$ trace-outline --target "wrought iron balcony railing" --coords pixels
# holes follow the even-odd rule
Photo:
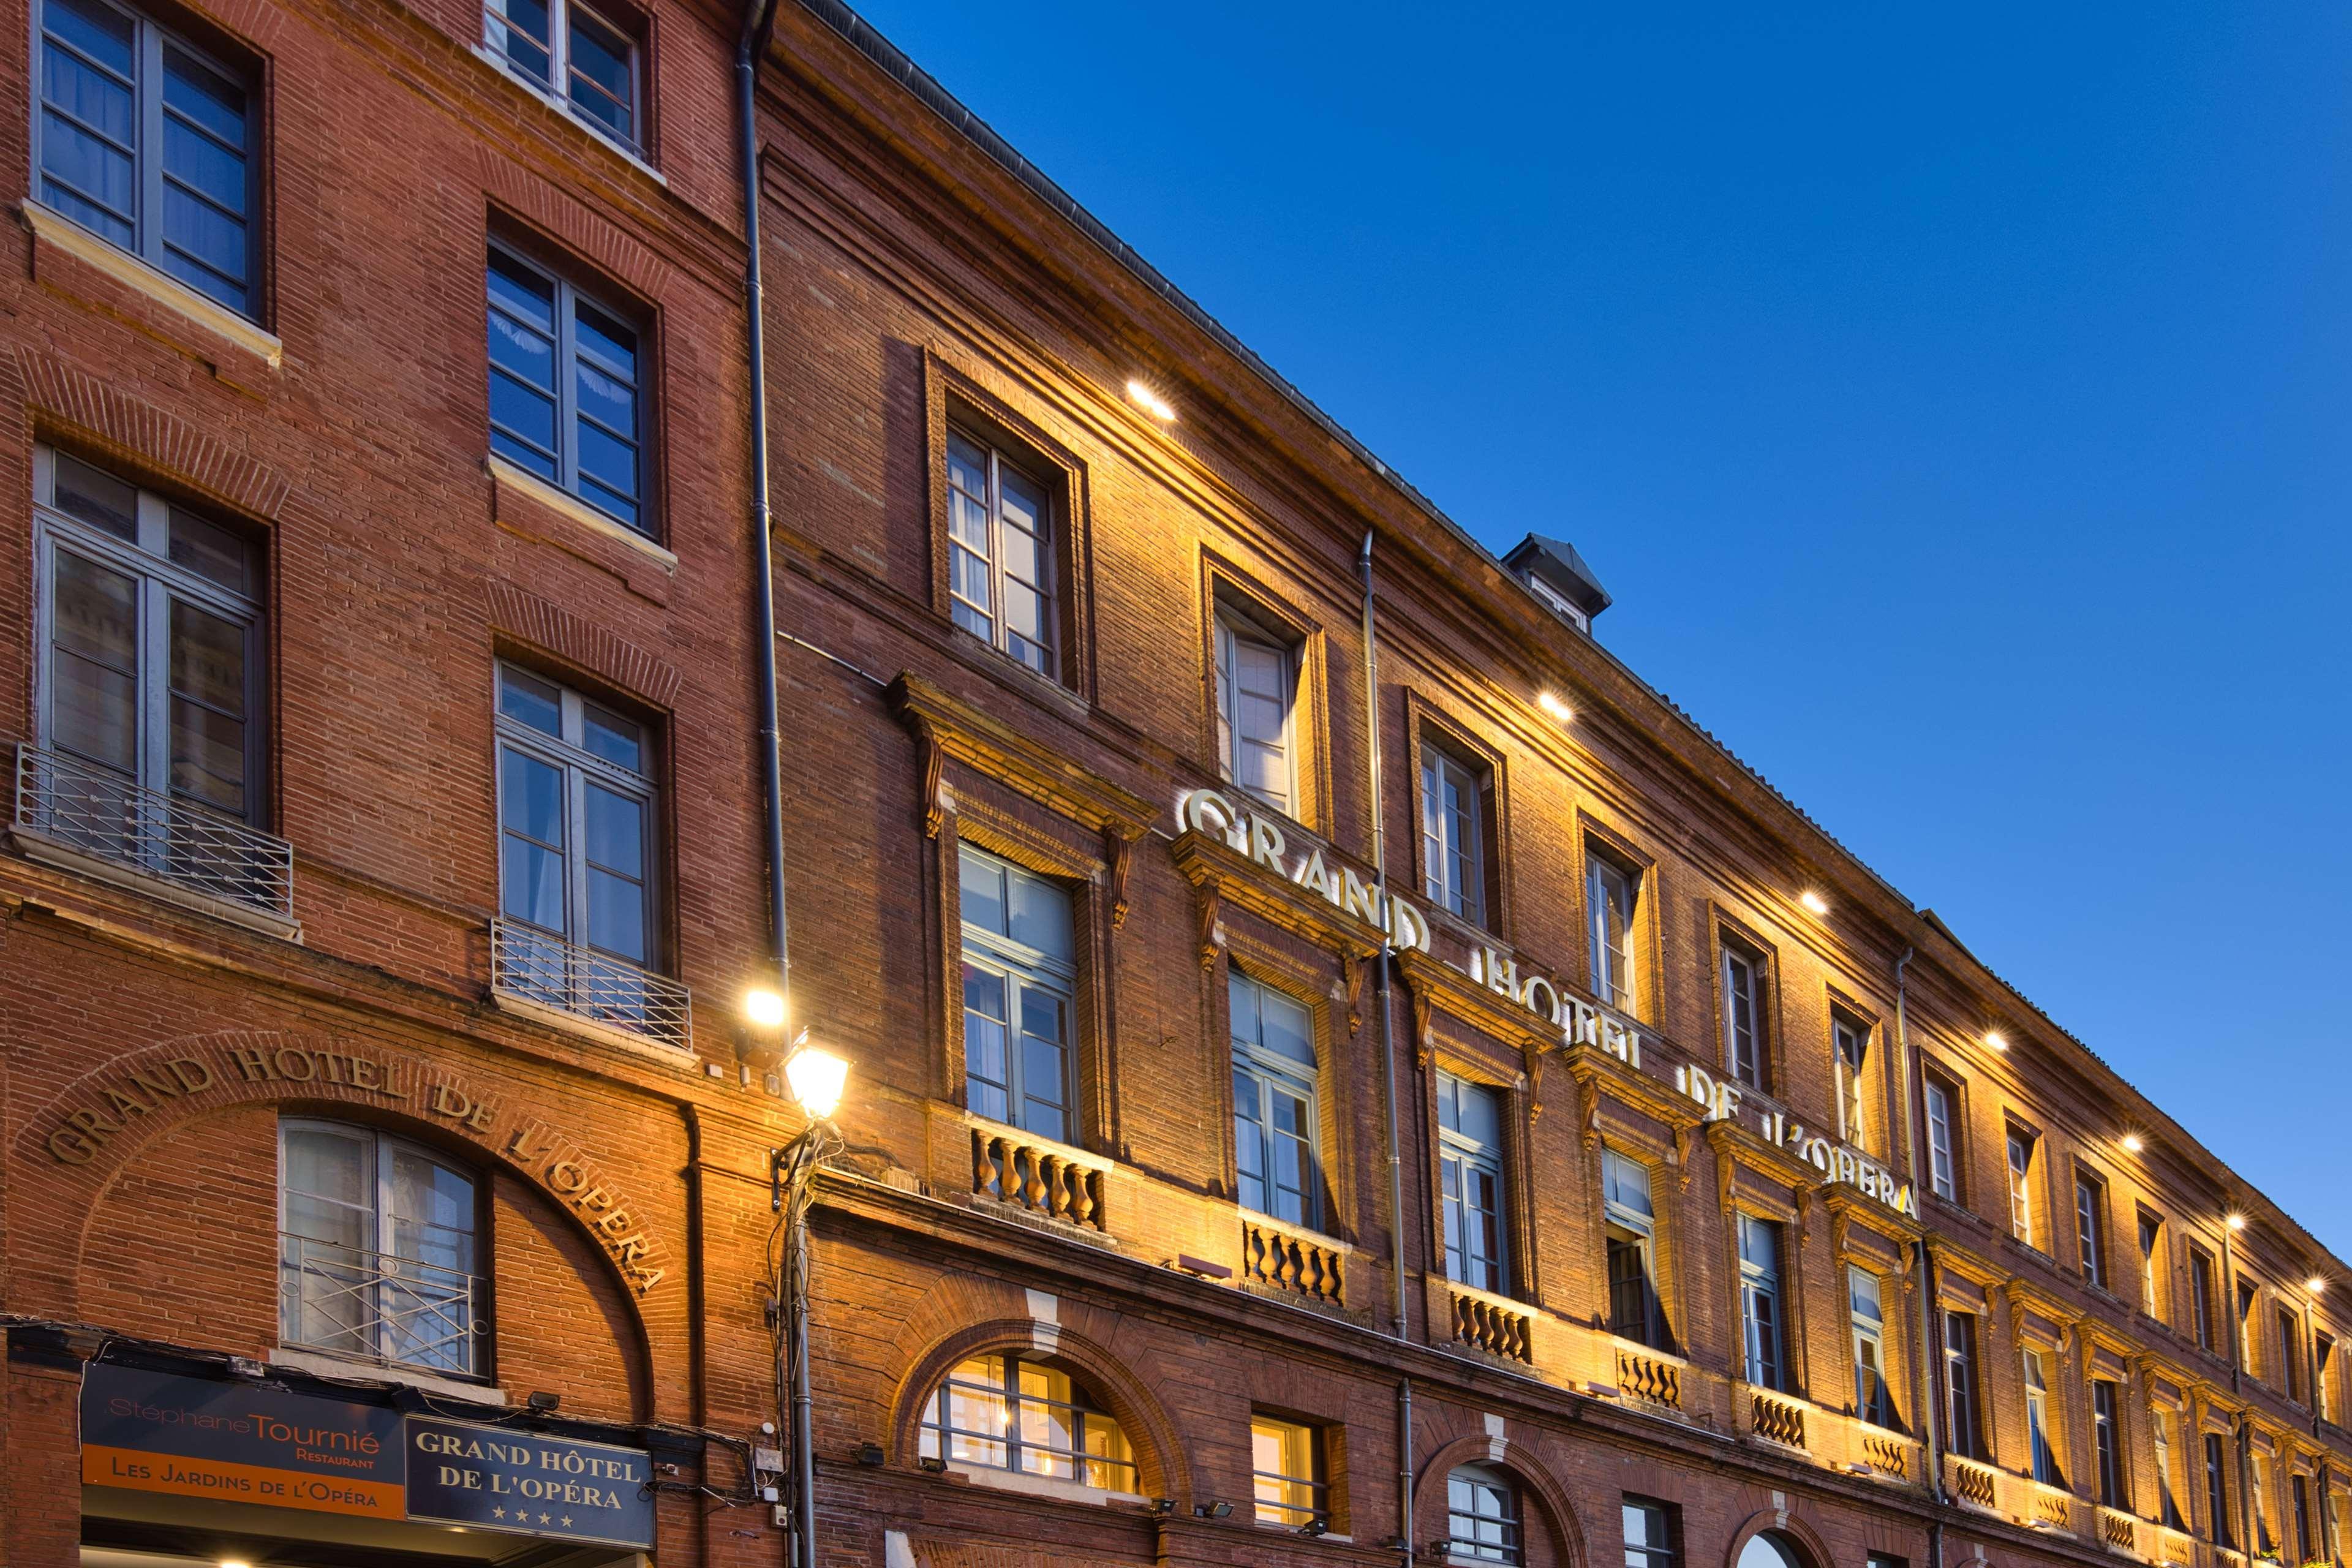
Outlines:
[[[205,807],[143,786],[122,775],[31,744],[17,744],[13,826],[18,834],[159,879],[208,899],[240,905],[292,922],[292,847],[287,841]]]
[[[478,1276],[441,1265],[365,1250],[291,1234],[280,1234],[280,1338],[288,1345],[355,1359],[421,1367],[462,1376],[474,1374],[481,1364],[476,1340],[488,1331],[480,1309],[485,1282]]]
[[[493,992],[643,1037],[650,1043],[684,1051],[691,1051],[690,992],[685,984],[538,930],[499,917],[490,923]]]

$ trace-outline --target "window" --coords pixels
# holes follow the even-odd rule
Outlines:
[[[1297,817],[1300,813],[1293,727],[1298,680],[1297,649],[1235,608],[1220,604],[1215,618],[1215,694],[1219,767],[1223,778],[1276,810]]]
[[[1622,1502],[1626,1568],[1675,1568],[1677,1554],[1675,1544],[1679,1521],[1678,1509],[1672,1504],[1627,1494]]]
[[[2030,1247],[2039,1247],[2032,1198],[2033,1163],[2037,1140],[2033,1135],[2012,1126],[2006,1138],[2011,1218],[2013,1237]]]
[[[1229,981],[1238,1199],[1244,1207],[1311,1228],[1321,1223],[1317,1062],[1310,1011],[1292,999],[1234,972]]]
[[[41,573],[39,701],[40,739],[56,763],[44,800],[49,829],[84,849],[250,902],[252,872],[232,850],[210,851],[212,817],[259,826],[264,817],[261,667],[263,646],[259,554],[244,539],[180,506],[45,447],[37,450],[37,547]]]
[[[2105,1247],[2105,1193],[2103,1184],[2094,1178],[2078,1173],[2075,1184],[2075,1213],[2080,1266],[2086,1284],[2104,1289],[2107,1284]]]
[[[2162,1321],[2162,1304],[2161,1221],[2155,1215],[2143,1211],[2138,1217],[2138,1243],[2141,1264],[2140,1276],[2141,1310],[2147,1317]]]
[[[2307,1479],[2299,1474],[2290,1478],[2294,1521],[2298,1551],[2297,1563],[2307,1563],[2314,1559]]]
[[[2121,1509],[2127,1506],[2122,1469],[2121,1438],[2117,1424],[2117,1386],[2112,1380],[2094,1379],[2091,1385],[2092,1405],[2098,1500],[2110,1507]]]
[[[1722,1030],[1725,1069],[1738,1082],[1759,1090],[1766,1089],[1762,959],[1750,950],[1726,940],[1722,947]]]
[[[572,689],[503,663],[499,666],[497,731],[504,963],[500,984],[537,1001],[623,1024],[643,1022],[649,998],[642,975],[654,965],[657,918],[653,871],[654,798],[646,729]]]
[[[1071,1142],[1076,1111],[1070,1060],[1071,1026],[1076,972],[1071,903],[1066,894],[1050,881],[967,844],[959,848],[967,1105],[979,1114],[1056,1141]]]
[[[1744,1344],[1744,1380],[1770,1390],[1786,1388],[1780,1271],[1780,1226],[1741,1212],[1737,1217],[1740,1268],[1740,1299]]]
[[[1972,1314],[1948,1310],[1944,1314],[1945,1409],[1948,1446],[1954,1454],[1971,1458],[1987,1458],[1979,1416],[1975,1322]]]
[[[1454,1281],[1500,1294],[1508,1289],[1506,1230],[1503,1218],[1502,1099],[1496,1091],[1441,1071],[1438,1080],[1443,1215],[1447,1277]]]
[[[2301,1404],[2303,1395],[2301,1384],[2302,1338],[2298,1321],[2291,1310],[2282,1308],[2276,1311],[2281,1375],[2275,1380],[2290,1401]]]
[[[2161,1406],[2152,1406],[2149,1413],[2159,1492],[2159,1522],[2168,1529],[2185,1530],[2178,1500],[2175,1463],[2170,1437],[2170,1415]]]
[[[1448,1537],[1444,1544],[1452,1559],[1518,1565],[1523,1560],[1519,1504],[1516,1486],[1506,1473],[1489,1465],[1475,1464],[1458,1467],[1448,1475]]]
[[[646,438],[639,333],[620,316],[581,293],[572,283],[496,245],[488,251],[487,269],[490,439],[492,453],[574,496],[639,533],[653,533],[646,510],[642,447]]]
[[[2254,1544],[2258,1556],[2274,1556],[2277,1551],[2276,1539],[2271,1519],[2273,1479],[2270,1460],[2258,1453],[2252,1456],[2251,1485]]]
[[[1131,1494],[1137,1490],[1138,1474],[1129,1441],[1121,1426],[1083,1384],[1055,1362],[1010,1352],[968,1358],[949,1373],[926,1406],[919,1438],[919,1456],[1077,1483],[1092,1488]]]
[[[2209,1538],[2217,1545],[2231,1547],[2233,1543],[2227,1502],[2227,1464],[2224,1440],[2221,1435],[2209,1432],[2203,1437],[2205,1479]]]
[[[2352,1493],[2344,1489],[2338,1477],[2335,1484],[2323,1486],[2323,1494],[2326,1500],[2326,1511],[2332,1525],[2331,1534],[2334,1558],[2337,1563],[2342,1563],[2348,1547],[2352,1547]]]
[[[2333,1337],[2323,1331],[2315,1331],[2315,1367],[2313,1384],[2313,1405],[2315,1412],[2322,1420],[2332,1422],[2337,1420],[2334,1388],[2336,1374],[2335,1359],[2336,1342]]]
[[[1922,1079],[1927,1130],[1931,1190],[1937,1196],[1958,1203],[1958,1192],[1954,1155],[1956,1121],[1953,1113],[1956,1093],[1942,1080],[1931,1075]]]
[[[1056,635],[1055,521],[1050,489],[1001,449],[958,428],[948,432],[947,472],[950,516],[950,584],[954,624],[1050,679],[1060,679]]]
[[[1611,1332],[1656,1349],[1671,1351],[1672,1345],[1657,1286],[1657,1254],[1649,1170],[1610,1148],[1601,1151]]]
[[[1892,1428],[1895,1426],[1885,1362],[1881,1279],[1865,1269],[1850,1266],[1848,1271],[1850,1313],[1856,1391],[1854,1410],[1859,1418],[1875,1426]]]
[[[2193,1245],[2189,1249],[2190,1282],[2190,1315],[2193,1338],[2199,1346],[2210,1352],[2216,1348],[2214,1327],[2216,1307],[2214,1265],[2210,1255]]]
[[[2240,1364],[2249,1375],[2260,1375],[2259,1329],[2256,1314],[2258,1293],[2253,1284],[2242,1280],[2237,1285],[2237,1344]]]
[[[208,58],[139,13],[103,0],[40,0],[41,88],[36,134],[40,202],[237,313],[254,317],[258,304],[253,216],[257,188],[249,93],[241,73]]]
[[[2044,1484],[2058,1487],[2067,1485],[2060,1469],[2053,1436],[2046,1376],[2046,1358],[2042,1352],[2029,1349],[2022,1352],[2023,1373],[2032,1479]]]
[[[1832,1032],[1840,1113],[1840,1135],[1848,1142],[1863,1147],[1866,1142],[1864,1071],[1870,1039],[1870,1027],[1839,1009],[1832,1012]]]
[[[578,0],[490,0],[485,17],[488,43],[515,70],[541,88],[560,96],[577,114],[633,150],[642,143],[639,53],[634,27],[622,26],[622,13],[606,14]]]
[[[1297,1527],[1330,1521],[1321,1431],[1315,1427],[1264,1415],[1253,1415],[1252,1428],[1255,1519],[1260,1522]]]
[[[1586,897],[1590,931],[1590,961],[1593,992],[1603,1004],[1630,1013],[1637,1007],[1633,935],[1641,877],[1605,856],[1588,848]]]
[[[1486,924],[1483,781],[1462,762],[1433,746],[1424,745],[1422,770],[1422,800],[1424,895],[1438,906],[1475,925]]]
[[[482,1375],[478,1196],[473,1176],[427,1150],[370,1130],[328,1122],[289,1121],[280,1125],[280,1332],[287,1343],[358,1359],[416,1366],[460,1375]]]

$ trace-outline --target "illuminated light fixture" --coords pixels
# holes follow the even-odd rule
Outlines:
[[[225,1559],[218,1562],[217,1568],[250,1568],[250,1564],[242,1560],[235,1559]]]
[[[841,1103],[850,1064],[842,1057],[802,1041],[784,1063],[783,1073],[794,1100],[810,1119],[819,1121],[829,1119]]]
[[[781,994],[768,987],[755,987],[744,994],[743,1009],[748,1021],[756,1027],[769,1030],[781,1029],[785,1020],[785,1003]]]
[[[2137,1154],[2143,1152],[2145,1147],[2144,1140],[2137,1133],[2127,1133],[2121,1140],[2121,1147],[2129,1153]]]
[[[2232,1233],[2242,1231],[2245,1228],[2247,1222],[2243,1215],[2236,1213],[2232,1213],[2226,1216],[2226,1226]]]
[[[1830,912],[1829,901],[1817,890],[1807,889],[1800,894],[1799,902],[1809,911],[1817,916],[1825,916]]]
[[[1573,722],[1576,711],[1566,700],[1551,690],[1547,689],[1539,693],[1537,700],[1538,705],[1543,711],[1562,723]]]
[[[2009,1047],[2009,1044],[2002,1034],[1998,1031],[1989,1031],[1983,1037],[1985,1046],[1997,1052],[2005,1052]]]
[[[2306,1289],[2308,1292],[2314,1295],[2321,1294],[2326,1289],[2326,1280],[2323,1278],[2315,1276],[2306,1281]]]
[[[1172,423],[1176,417],[1176,411],[1171,404],[1142,381],[1132,379],[1127,384],[1126,392],[1130,401],[1155,419],[1162,423]]]

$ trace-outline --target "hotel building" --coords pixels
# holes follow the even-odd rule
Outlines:
[[[951,1568],[1332,1563],[1811,1568],[2343,1563],[2352,1512],[2339,1260],[1608,650],[1609,595],[1554,519],[1497,558],[1281,379],[853,14],[829,0],[740,14],[668,0],[26,0],[9,56],[28,109],[0,139],[16,214],[0,357],[0,485],[18,525],[0,560],[0,650],[15,773],[0,889],[0,1565],[791,1563]],[[809,1184],[782,1182],[777,1151],[812,1148],[780,1063],[801,1029],[851,1072]],[[782,886],[770,879],[760,695],[773,655]],[[739,58],[752,60],[753,247],[739,148]],[[788,945],[787,1023],[746,1013]],[[792,1399],[794,1302],[805,1300],[807,1422]],[[806,1273],[779,1224],[806,1197]]]

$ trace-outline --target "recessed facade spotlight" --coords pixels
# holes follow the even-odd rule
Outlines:
[[[1800,893],[1799,901],[1807,910],[1817,916],[1824,916],[1830,911],[1830,904],[1824,896],[1815,889],[1808,889]]]
[[[1176,410],[1166,399],[1139,379],[1132,379],[1127,384],[1126,392],[1130,402],[1155,419],[1162,423],[1172,423],[1176,417]]]

